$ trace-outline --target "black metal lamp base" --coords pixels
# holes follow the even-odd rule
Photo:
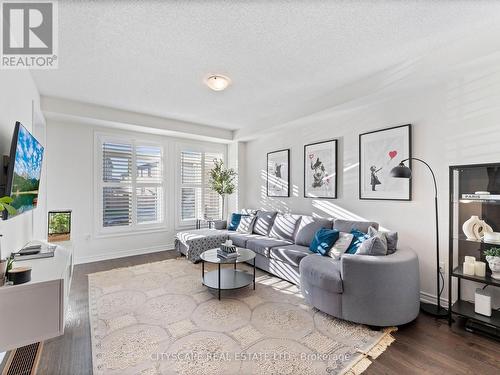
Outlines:
[[[448,310],[443,308],[444,307],[439,307],[439,309],[437,305],[427,303],[423,303],[421,302],[420,306],[420,310],[425,313],[429,315],[433,316],[437,318],[447,318],[448,316]]]

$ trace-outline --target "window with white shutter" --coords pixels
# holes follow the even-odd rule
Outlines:
[[[159,145],[151,144],[135,141],[115,140],[102,137],[98,137],[98,145],[101,151],[99,160],[101,165],[101,171],[97,188],[100,196],[100,227],[102,232],[125,231],[131,231],[152,228],[162,226],[164,222],[163,212],[164,190],[163,163],[163,148]]]
[[[221,215],[221,201],[220,196],[209,188],[209,179],[214,159],[223,159],[223,152],[211,152],[184,150],[180,152],[180,217],[181,223],[187,223],[196,219],[206,218],[215,219],[220,219]]]

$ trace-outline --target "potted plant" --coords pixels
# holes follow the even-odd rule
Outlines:
[[[231,168],[225,168],[223,161],[220,159],[214,159],[214,167],[210,171],[210,177],[209,184],[211,189],[221,196],[222,202],[222,219],[224,219],[225,205],[225,196],[234,193],[236,187],[234,181],[238,174]]]
[[[485,255],[492,273],[491,277],[495,279],[500,279],[500,248],[498,247],[494,247],[489,249],[484,252]]]
[[[13,215],[17,213],[16,209],[12,206],[9,204],[13,202],[13,198],[12,198],[9,196],[5,196],[0,198],[0,213],[2,213],[5,209],[11,215]]]

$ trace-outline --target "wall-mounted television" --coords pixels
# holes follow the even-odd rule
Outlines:
[[[13,199],[12,205],[17,211],[16,215],[23,213],[36,208],[38,201],[38,196],[43,157],[44,152],[44,148],[37,140],[20,122],[16,122],[14,133],[11,145],[9,165],[7,174],[6,195],[10,195]],[[5,210],[4,215],[4,220],[13,215],[7,215]]]

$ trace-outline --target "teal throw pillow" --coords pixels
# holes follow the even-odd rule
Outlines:
[[[327,255],[329,251],[335,243],[339,238],[339,231],[335,229],[331,229],[321,228],[315,234],[310,246],[310,250],[315,253],[318,253],[322,255]]]
[[[245,216],[249,216],[249,215],[237,213],[233,213],[231,217],[231,219],[228,226],[228,230],[231,231],[236,231],[241,220],[241,217]]]
[[[357,250],[358,250],[362,243],[370,237],[367,233],[362,232],[358,230],[353,229],[352,231],[351,229],[351,235],[352,233],[354,237],[352,242],[348,249],[347,249],[346,253],[351,254],[356,254]]]

